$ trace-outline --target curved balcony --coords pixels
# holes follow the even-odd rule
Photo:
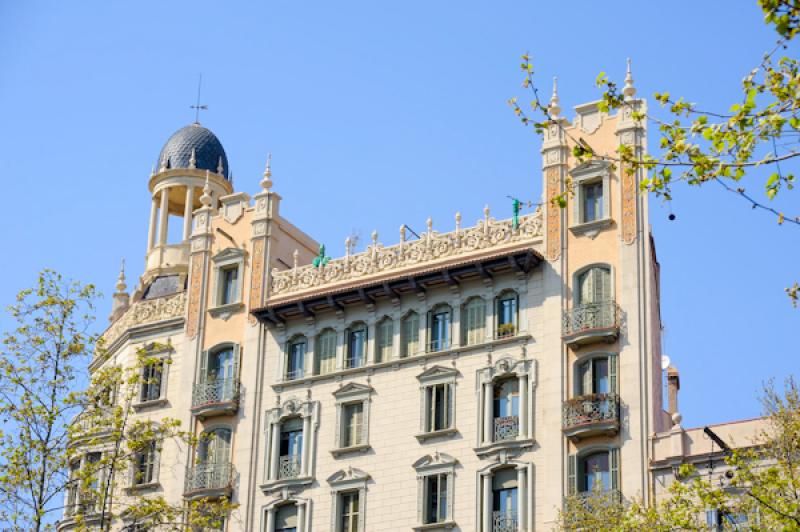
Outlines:
[[[562,337],[567,345],[572,346],[589,344],[599,341],[612,342],[616,340],[619,335],[621,310],[613,299],[603,302],[578,305],[571,309],[565,310],[562,317]]]
[[[187,469],[183,497],[190,500],[208,497],[230,497],[233,488],[234,474],[235,472],[232,464],[228,463],[202,463]]]
[[[188,267],[190,252],[188,242],[181,242],[183,243],[160,245],[156,245],[148,252],[146,260],[146,268],[148,271],[160,268],[165,268]]]
[[[573,441],[577,441],[583,438],[600,435],[613,436],[619,431],[619,396],[615,394],[609,394],[601,393],[581,396],[565,401],[563,405],[562,428],[563,433]]]
[[[202,418],[223,415],[229,415],[233,414],[238,410],[239,400],[239,379],[230,378],[228,379],[217,379],[206,382],[194,384],[192,394],[192,413],[197,416]]]

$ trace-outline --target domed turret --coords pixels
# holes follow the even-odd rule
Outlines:
[[[162,149],[157,162],[157,168],[161,171],[175,169],[195,169],[208,170],[223,176],[226,180],[230,180],[228,161],[224,148],[218,138],[208,129],[198,123],[194,123],[175,132],[167,141]]]

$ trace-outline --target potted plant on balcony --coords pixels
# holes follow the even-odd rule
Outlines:
[[[512,336],[516,333],[516,326],[512,323],[499,324],[497,332],[499,338],[507,337]]]

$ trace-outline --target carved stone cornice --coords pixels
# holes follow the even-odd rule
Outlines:
[[[103,342],[106,347],[110,346],[123,334],[129,329],[138,326],[184,316],[186,304],[186,292],[182,292],[175,294],[150,300],[141,300],[132,304],[121,317],[114,322],[102,335]]]

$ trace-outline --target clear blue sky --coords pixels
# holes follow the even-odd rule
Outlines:
[[[174,130],[191,122],[198,73],[204,76],[203,102],[211,108],[200,119],[220,137],[229,155],[238,190],[256,192],[267,152],[272,151],[275,188],[284,198],[283,214],[340,255],[345,237],[355,228],[366,238],[376,228],[386,244],[396,242],[401,223],[421,231],[429,215],[438,229],[451,228],[456,210],[471,224],[488,202],[498,217],[511,215],[507,194],[537,200],[541,194],[539,139],[518,124],[505,101],[520,94],[519,55],[529,50],[545,87],[558,75],[563,109],[597,98],[594,80],[600,70],[622,80],[626,56],[631,56],[640,96],[664,89],[709,107],[725,108],[738,97],[738,84],[774,40],[754,1],[604,2],[421,2],[213,2],[209,1],[51,2],[0,0],[0,164],[4,196],[0,298],[3,306],[45,266],[94,284],[110,296],[121,256],[127,259],[132,279],[143,267],[149,207],[148,177],[162,144]],[[672,206],[678,220],[667,222],[668,209],[653,198],[652,222],[661,261],[665,350],[682,372],[681,410],[688,426],[759,415],[756,395],[767,378],[782,379],[799,367],[796,333],[800,310],[792,310],[782,288],[799,278],[797,227],[778,227],[770,216],[752,211],[738,199],[713,187],[690,191],[681,187]],[[107,299],[100,309],[103,324],[110,306]],[[784,204],[797,207],[796,195]]]

